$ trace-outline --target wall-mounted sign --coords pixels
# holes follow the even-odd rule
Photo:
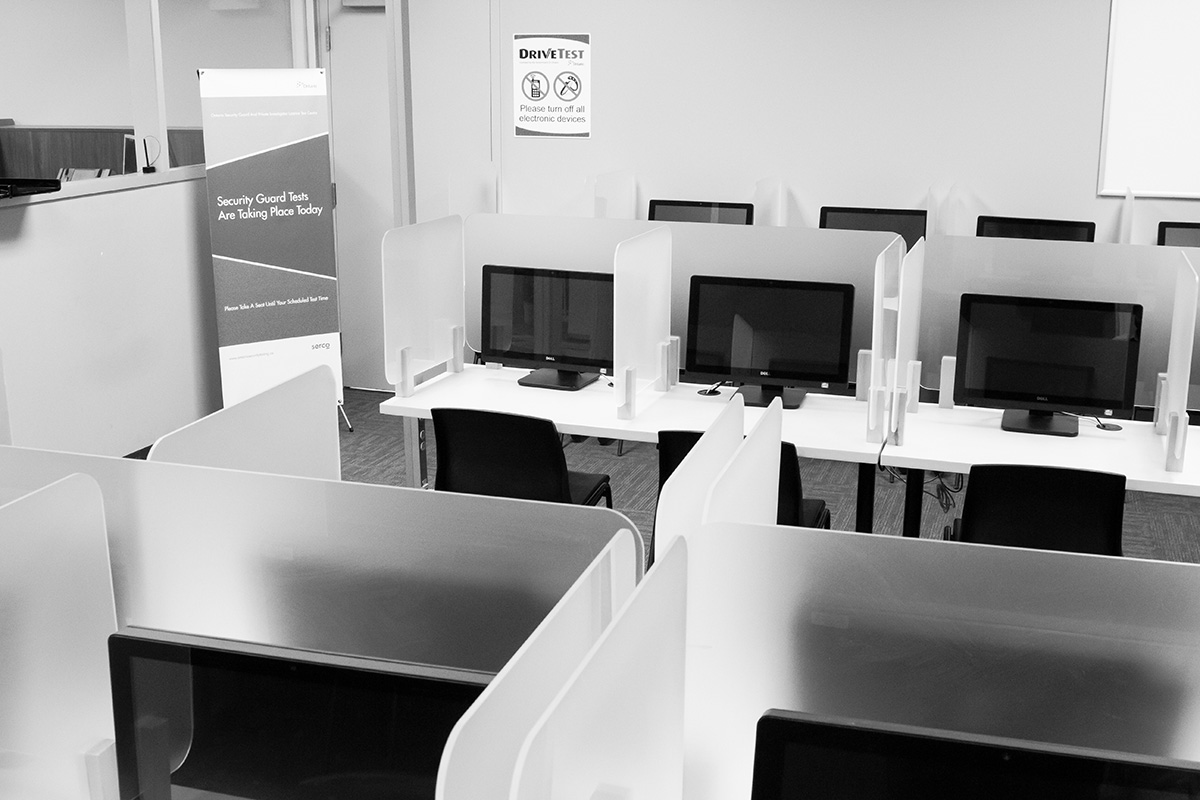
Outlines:
[[[516,136],[590,138],[591,122],[590,34],[514,34],[514,64],[513,77],[514,126]]]

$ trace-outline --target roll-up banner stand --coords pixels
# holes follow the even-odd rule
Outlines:
[[[333,368],[341,404],[342,381],[326,73],[323,69],[206,69],[199,72],[223,402],[227,407],[323,363]]]

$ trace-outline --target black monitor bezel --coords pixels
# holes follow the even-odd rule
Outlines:
[[[1059,776],[1059,780],[1085,772],[1104,777],[1097,785],[1146,790],[1157,786],[1164,776],[1200,781],[1200,772],[1193,763],[1164,758],[923,727],[771,708],[758,720],[752,771],[751,800],[784,800],[793,796],[783,781],[786,748],[790,745],[822,747],[850,753],[918,757],[929,766],[930,774],[936,777],[938,764],[965,766],[980,774],[1010,773],[1018,769]]]
[[[954,402],[959,405],[1018,410],[1048,413],[1055,412],[1113,417],[1127,419],[1132,417],[1138,376],[1137,372],[1140,353],[1143,307],[1135,303],[972,293],[963,293],[960,298],[953,395]],[[969,314],[974,305],[987,303],[1052,308],[1126,312],[1131,314],[1137,330],[1137,345],[1127,350],[1124,396],[1116,403],[1109,403],[1115,398],[1077,398],[1055,397],[1042,400],[1037,397],[1023,394],[992,394],[982,390],[968,389],[965,384],[967,349],[970,337]]]
[[[499,273],[503,274],[586,280],[614,285],[613,273],[491,264],[486,264],[482,268],[481,301],[480,356],[484,362],[500,363],[505,366],[537,370],[542,369],[551,369],[563,372],[595,372],[612,375],[614,359],[599,359],[572,357],[568,358],[552,353],[545,354],[507,351],[499,351],[492,347],[490,329],[491,310],[488,303],[491,276]]]
[[[824,390],[843,390],[849,385],[850,376],[855,287],[851,283],[709,275],[694,275],[690,277],[687,325],[687,343],[685,348],[684,379],[690,382],[704,383],[726,381],[750,386],[817,388]],[[752,288],[756,290],[818,288],[835,290],[841,293],[843,304],[843,322],[840,337],[839,370],[819,378],[808,374],[787,373],[780,375],[764,375],[757,369],[731,367],[727,370],[712,369],[697,364],[697,340],[699,291],[705,284]]]
[[[1157,240],[1157,245],[1162,246],[1166,246],[1166,239],[1167,233],[1170,229],[1189,230],[1200,230],[1200,222],[1170,221],[1160,221],[1158,225]],[[1178,247],[1191,247],[1195,245],[1170,245]]]
[[[729,224],[754,225],[754,203],[679,200],[663,199],[650,199],[648,209],[648,220],[653,221],[682,222],[700,222],[696,220],[660,220],[656,213],[659,208],[700,208],[722,210],[742,210],[745,214],[745,220],[739,223],[735,222],[709,222],[709,224]]]
[[[924,209],[881,208],[838,206],[823,206],[820,211],[819,228],[824,229],[851,230],[876,230],[895,233],[905,239],[906,249],[911,250],[918,240],[926,235],[928,220],[928,211]],[[831,226],[827,224],[829,214],[856,214],[867,218],[879,216],[892,216],[920,218],[922,232],[919,238],[910,242],[902,232],[886,230],[882,227],[862,228],[847,228],[835,225]]]
[[[976,236],[987,238],[1013,238],[1049,241],[1064,241],[1095,242],[1096,223],[1093,221],[1054,219],[1026,218],[994,215],[979,215],[977,219]],[[987,225],[992,224],[1033,225],[1066,231],[1081,231],[1086,234],[1086,238],[1051,236],[1024,237],[986,231]]]

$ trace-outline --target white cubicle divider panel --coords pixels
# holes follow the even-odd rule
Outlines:
[[[458,215],[388,230],[382,239],[382,271],[384,314],[385,375],[389,383],[409,392],[424,379],[450,368],[460,369],[463,355],[463,334],[455,332],[464,328],[463,269],[463,221]]]
[[[1154,405],[1158,375],[1167,368],[1180,252],[1174,248],[1099,243],[935,235],[928,238],[925,258],[919,352],[925,385],[938,383],[941,358],[955,353],[961,294],[973,293],[1140,303],[1144,308],[1139,359],[1137,404]],[[1200,352],[1194,345],[1190,373],[1200,375],[1195,362]],[[1196,407],[1197,392],[1193,389],[1191,407]]]
[[[340,479],[340,442],[336,408],[338,389],[332,370],[326,365],[321,365],[278,385],[213,413],[158,439],[149,451],[148,460],[317,478]]]
[[[891,404],[895,385],[901,279],[901,268],[905,254],[904,239],[893,234],[891,241],[876,257],[872,298],[871,351],[871,372],[867,396],[868,408],[867,441],[881,443],[888,434],[891,418]]]
[[[620,533],[604,548],[456,724],[447,740],[438,773],[436,796],[439,800],[474,800],[478,798],[503,797],[508,792],[516,766],[518,753],[526,736],[634,591],[641,556],[632,537]]]
[[[0,350],[0,445],[12,445],[11,429],[4,369],[3,352]]]
[[[1180,252],[1175,291],[1170,344],[1166,377],[1166,390],[1162,409],[1156,408],[1156,423],[1166,418],[1165,431],[1156,424],[1156,429],[1167,434],[1166,470],[1173,472],[1183,472],[1186,440],[1189,425],[1187,404],[1193,343],[1197,312],[1198,278],[1196,271],[1185,253]]]
[[[753,202],[754,208],[754,224],[766,226],[786,226],[788,214],[788,192],[781,178],[776,177],[761,179],[756,183]]]
[[[764,524],[774,524],[777,518],[782,420],[782,400],[776,397],[738,447],[710,488],[703,521],[734,520]]]
[[[36,487],[78,471],[95,477],[103,494],[120,624],[291,647],[491,672],[499,670],[617,531],[634,527],[625,516],[609,509],[534,502],[9,447],[0,447],[0,485]]]
[[[684,696],[688,565],[688,542],[676,539],[634,592],[632,596],[524,741],[512,783],[511,800],[556,800],[561,797],[612,800],[619,798],[682,798],[684,763]]]
[[[636,181],[633,172],[629,170],[622,170],[594,176],[594,217],[599,218],[633,220],[638,218]]]
[[[117,800],[113,720],[106,640],[117,628],[102,498],[96,482],[85,475],[71,475],[0,507],[0,582],[8,599],[3,605],[4,654],[0,671],[0,796],[7,798],[45,798],[49,800]]]
[[[700,530],[711,487],[743,442],[744,432],[744,404],[742,395],[734,394],[716,418],[672,473],[660,490],[654,525],[655,550],[666,550],[676,537],[688,538]]]
[[[617,244],[613,258],[614,292],[613,346],[614,367],[613,384],[618,419],[632,419],[641,407],[653,399],[646,394],[651,390],[665,392],[675,380],[668,373],[670,340],[672,236],[670,228],[662,226]]]
[[[480,345],[482,266],[486,264],[612,273],[613,255],[619,243],[659,226],[662,224],[633,220],[498,214],[475,214],[464,220],[464,245],[466,338],[469,345],[478,352]]]
[[[923,236],[903,258],[899,272],[898,307],[896,323],[896,377],[891,404],[892,410],[889,433],[895,439],[899,441],[905,413],[917,412],[920,392],[920,372],[918,352],[925,242]]]
[[[688,648],[687,765],[684,794],[690,800],[749,796],[755,722],[766,708],[778,708],[1200,762],[1200,568],[1195,565],[782,527],[721,523],[705,527],[711,558],[693,564],[688,587],[694,602],[702,584],[722,587],[719,601],[689,604],[689,625],[709,646]]]

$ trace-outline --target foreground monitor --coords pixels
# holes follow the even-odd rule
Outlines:
[[[976,235],[982,237],[992,237],[1095,242],[1095,222],[1064,220],[1024,218],[980,215],[977,220]]]
[[[601,374],[611,374],[613,367],[613,274],[494,265],[484,265],[482,275],[481,354],[484,361],[535,370],[518,381],[521,385],[566,390],[577,390],[597,380]]]
[[[918,240],[926,235],[927,211],[923,209],[899,209],[840,207],[825,206],[821,208],[819,227],[825,229],[835,229],[891,232],[900,235],[905,241],[907,250],[911,250]]]
[[[1160,221],[1158,228],[1157,245],[1188,247],[1200,247],[1200,222],[1182,222]]]
[[[791,800],[798,797],[819,800],[924,800],[928,798],[970,798],[974,800],[1065,800],[1111,798],[1150,798],[1172,800],[1197,797],[1200,792],[1200,772],[1195,764],[1135,755],[910,726],[772,710],[759,719],[756,734],[751,800]]]
[[[1129,418],[1133,409],[1141,335],[1142,307],[1137,304],[973,294],[961,295],[955,374],[954,403],[1006,409],[1001,423],[1004,430],[1067,436],[1078,435],[1078,421],[1073,414]]]
[[[748,225],[753,224],[754,212],[753,203],[743,203],[694,201],[651,199],[649,205],[648,219],[654,221],[674,221],[703,222]]]
[[[852,284],[713,276],[693,276],[690,284],[687,343],[685,354],[685,378],[692,382],[732,382],[739,385],[747,405],[766,406],[777,396],[782,396],[785,409],[799,407],[807,388],[845,388],[849,381],[850,351],[854,296]]]
[[[451,729],[492,678],[489,674],[275,647],[129,627],[109,638],[109,650],[121,800],[172,798],[238,798],[242,800],[358,800],[377,797],[434,799],[438,763]]]

